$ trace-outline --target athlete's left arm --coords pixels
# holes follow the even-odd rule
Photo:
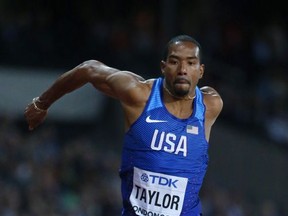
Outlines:
[[[206,105],[205,122],[205,132],[206,140],[209,141],[210,135],[211,130],[212,126],[216,120],[220,113],[223,107],[223,101],[219,93],[213,88],[208,86],[205,86],[201,88],[204,100],[205,107]]]

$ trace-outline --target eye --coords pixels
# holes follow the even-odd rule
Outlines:
[[[176,60],[170,59],[169,63],[173,65],[177,65],[178,63],[178,61]]]
[[[191,60],[193,61],[188,61],[188,65],[192,66],[197,64],[197,61],[195,60]]]

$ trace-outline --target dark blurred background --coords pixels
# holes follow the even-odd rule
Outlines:
[[[134,72],[148,78],[160,76],[160,63],[163,49],[170,38],[179,34],[189,34],[202,43],[206,72],[199,85],[210,85],[216,88],[224,99],[224,108],[212,131],[210,143],[210,164],[201,194],[205,216],[288,216],[288,75],[287,71],[288,41],[288,12],[283,1],[213,0],[129,0],[125,1],[107,0],[87,0],[79,1],[69,0],[47,1],[0,0],[0,185],[0,216],[119,216],[121,207],[118,171],[120,161],[123,126],[122,113],[118,102],[104,96],[89,86],[68,95],[54,104],[45,123],[33,132],[29,132],[23,116],[24,108],[32,99],[40,94],[62,73],[88,59],[97,59],[113,67]]]

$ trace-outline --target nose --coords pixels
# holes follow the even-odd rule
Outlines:
[[[179,73],[181,74],[185,74],[186,76],[187,72],[187,65],[186,64],[182,62],[181,64],[180,62],[179,69]]]

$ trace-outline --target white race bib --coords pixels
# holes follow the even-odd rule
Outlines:
[[[130,201],[134,210],[136,215],[147,216],[155,216],[153,215],[162,216],[179,216],[182,210],[188,179],[186,178],[152,172],[144,170],[134,167],[133,185],[133,189],[130,197]]]

